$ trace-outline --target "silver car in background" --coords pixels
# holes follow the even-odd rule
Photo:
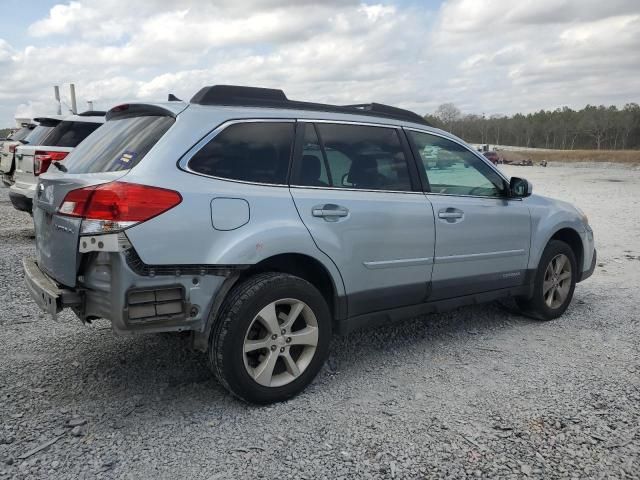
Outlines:
[[[507,178],[490,162],[456,137],[430,126],[416,113],[379,104],[336,106],[288,100],[282,91],[248,87],[218,86],[202,88],[190,101],[120,105],[107,112],[106,122],[64,159],[65,171],[52,169],[40,176],[34,201],[37,258],[24,260],[26,283],[34,300],[54,317],[64,308],[71,308],[83,322],[105,317],[117,333],[192,331],[194,346],[206,352],[212,369],[222,384],[241,399],[262,404],[290,398],[310,383],[326,359],[332,334],[475,303],[514,297],[525,314],[545,321],[558,317],[568,308],[576,283],[593,274],[596,258],[593,233],[584,214],[568,203],[531,194],[531,184],[522,178]]]
[[[5,186],[11,186],[14,182],[13,178],[15,170],[15,154],[18,147],[33,142],[37,143],[47,135],[62,119],[55,116],[39,117],[33,120],[34,123],[28,123],[22,124],[21,128],[16,131],[0,145],[0,173],[2,176],[2,180]]]

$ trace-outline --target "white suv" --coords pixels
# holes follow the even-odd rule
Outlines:
[[[105,122],[105,112],[89,111],[81,114],[67,117],[56,125],[46,136],[17,147],[15,151],[15,169],[12,180],[13,184],[10,188],[9,196],[14,207],[18,210],[31,213],[34,194],[39,175],[47,171],[52,164],[64,172],[64,167],[60,162],[81,142],[90,134]]]

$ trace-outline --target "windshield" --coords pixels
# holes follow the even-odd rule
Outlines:
[[[43,145],[51,146],[68,147],[74,148],[99,127],[103,124],[102,123],[70,121],[63,121],[58,125],[57,125],[43,141]]]
[[[46,126],[38,125],[32,130],[30,132],[22,141],[24,144],[37,145],[42,145],[42,140],[52,131],[54,127],[50,126]]]
[[[66,158],[64,163],[68,173],[93,173],[126,170],[135,166],[149,151],[174,123],[174,118],[165,116],[142,116],[108,121],[89,136]]]

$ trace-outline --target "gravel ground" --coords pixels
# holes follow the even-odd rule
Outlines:
[[[104,321],[85,328],[68,313],[57,325],[39,313],[23,286],[20,258],[35,251],[30,217],[12,210],[6,189],[0,189],[0,475],[5,478],[447,478],[640,478],[640,347],[638,306],[640,301],[640,171],[611,166],[587,168],[562,166],[554,167],[505,167],[509,174],[525,176],[534,182],[536,192],[576,202],[588,213],[595,231],[600,261],[593,278],[577,286],[573,303],[563,318],[549,323],[533,322],[495,304],[466,308],[333,340],[331,360],[306,392],[286,403],[265,407],[248,406],[232,398],[210,377],[203,355],[189,350],[186,338],[168,335],[116,338]]]

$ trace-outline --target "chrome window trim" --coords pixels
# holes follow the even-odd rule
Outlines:
[[[318,119],[302,118],[298,118],[297,121],[300,122],[310,123],[341,124],[347,124],[361,126],[366,126],[399,130],[403,128],[401,125],[385,124],[366,122],[346,120],[338,120]]]
[[[500,196],[489,196],[445,194],[423,191],[419,192],[413,191],[382,190],[360,189],[344,187],[325,187],[254,182],[227,178],[205,174],[192,169],[188,166],[191,158],[220,133],[231,125],[242,123],[322,123],[345,124],[393,129],[397,131],[406,130],[433,135],[449,140],[460,145],[492,168],[508,184],[508,180],[503,173],[498,170],[483,156],[475,152],[459,141],[433,131],[399,125],[383,124],[346,120],[336,120],[305,118],[280,118],[274,117],[266,118],[247,118],[227,120],[213,129],[187,151],[178,162],[178,167],[185,172],[207,178],[243,184],[273,187],[282,187],[359,192],[431,195],[452,196],[485,199],[518,200],[522,202],[523,198],[512,198]]]
[[[492,162],[488,161],[486,157],[471,149],[463,143],[446,135],[443,135],[433,131],[425,130],[412,127],[402,127],[404,130],[417,132],[435,136],[448,140],[459,145],[479,159],[488,166],[495,172],[509,185],[510,181],[503,173],[495,167]],[[508,200],[514,200],[514,198],[497,196],[492,196],[492,197],[472,195],[454,194],[441,194],[430,192],[424,192],[430,194],[457,196],[462,197],[485,198],[498,198]],[[520,197],[519,200],[523,200]]]
[[[223,131],[230,126],[241,123],[296,123],[296,120],[291,118],[277,118],[252,118],[228,120],[219,125],[207,134],[187,151],[178,162],[178,167],[185,172],[204,177],[218,180],[244,184],[264,186],[275,187],[288,187],[288,184],[267,183],[246,181],[210,175],[193,170],[189,166],[190,160],[207,144]]]
[[[297,185],[291,184],[289,188],[304,189],[324,190],[345,191],[359,192],[378,193],[390,193],[403,194],[424,195],[426,192],[416,191],[395,190],[367,189],[362,189],[346,187],[335,187],[313,186]]]
[[[466,195],[462,194],[449,194],[445,193],[425,192],[421,192],[428,196],[433,195],[443,196],[458,197],[473,198],[493,200],[514,201],[522,201],[524,198],[517,197],[495,196]]]

